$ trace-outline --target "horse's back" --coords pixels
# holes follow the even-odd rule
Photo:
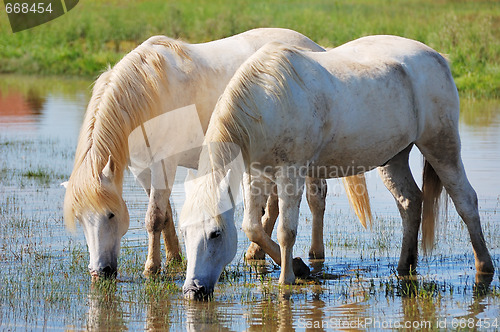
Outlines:
[[[242,113],[241,119],[246,119],[248,114],[259,122],[244,120],[241,125],[253,133],[250,137],[262,137],[251,150],[262,158],[262,164],[284,163],[302,160],[314,161],[319,165],[336,165],[347,168],[355,159],[360,166],[372,167],[381,165],[407,146],[418,139],[428,122],[433,122],[443,114],[451,118],[455,117],[455,107],[447,107],[442,111],[432,104],[441,103],[454,103],[456,99],[456,90],[446,62],[439,54],[421,43],[402,38],[387,36],[373,36],[354,41],[331,51],[322,53],[302,52],[284,45],[272,44],[265,46],[250,58],[240,69],[228,86],[227,96],[247,94],[245,98],[258,105],[257,109],[248,109],[246,101],[230,100],[238,106],[232,110]]]
[[[256,28],[236,35],[221,39],[199,44],[187,44],[194,54],[199,56],[200,64],[209,59],[215,60],[220,59],[222,64],[227,66],[232,61],[227,57],[230,53],[234,63],[237,63],[238,67],[230,70],[232,75],[239,66],[250,56],[266,44],[272,42],[278,42],[298,48],[314,52],[321,52],[326,50],[304,35],[293,30],[280,28]]]
[[[324,65],[335,75],[349,71],[352,76],[374,75],[383,66],[389,71],[397,71],[406,76],[411,85],[414,96],[415,102],[420,103],[430,99],[437,100],[445,100],[458,109],[458,96],[449,65],[446,59],[439,53],[423,43],[402,37],[386,35],[364,37],[347,43],[327,52],[325,56],[309,55]],[[424,103],[415,107],[422,111],[433,107]]]
[[[372,62],[378,58],[389,58],[398,59],[414,56],[421,52],[437,52],[428,46],[418,41],[397,36],[389,35],[376,35],[372,36],[367,36],[346,43],[328,51],[333,54],[343,54],[359,62]]]
[[[417,136],[421,135],[423,129],[432,127],[441,118],[447,118],[454,122],[458,122],[459,102],[457,90],[447,60],[436,51],[424,44],[417,41],[395,36],[380,35],[364,37],[350,42],[322,54],[307,53],[307,55],[325,67],[333,76],[342,80],[344,89],[337,91],[348,98],[372,98],[370,94],[366,93],[370,87],[379,95],[376,99],[385,100],[397,108],[396,100],[403,96],[411,102],[407,111],[410,119],[416,114],[415,128],[418,128]]]
[[[256,45],[256,50],[268,42],[277,41],[294,47],[303,48],[315,52],[324,51],[326,50],[304,35],[296,31],[282,28],[256,28],[234,36],[235,41],[241,39],[248,43]]]

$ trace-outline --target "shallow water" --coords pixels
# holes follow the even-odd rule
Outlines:
[[[127,174],[123,193],[131,214],[131,226],[122,243],[118,282],[91,284],[87,270],[88,254],[81,228],[75,236],[66,232],[62,219],[63,188],[58,185],[70,176],[78,133],[90,92],[90,82],[5,76],[0,79],[0,324],[3,329],[118,329],[259,330],[294,329],[299,330],[364,329],[411,327],[443,328],[476,327],[482,329],[500,322],[500,280],[498,271],[486,290],[475,284],[474,258],[465,227],[450,203],[446,222],[441,222],[436,250],[429,256],[421,258],[417,277],[412,281],[400,281],[394,276],[402,237],[400,218],[392,197],[383,185],[375,171],[366,175],[375,219],[372,230],[364,230],[348,206],[340,181],[330,179],[325,222],[326,259],[321,261],[306,260],[309,247],[311,216],[304,199],[301,211],[299,233],[295,247],[295,256],[302,256],[315,277],[292,287],[278,287],[279,268],[268,260],[265,264],[251,265],[244,262],[243,255],[249,243],[240,229],[238,253],[217,284],[213,301],[206,303],[189,302],[182,299],[183,268],[176,267],[156,281],[146,281],[141,274],[147,251],[147,238],[143,222],[147,202],[145,193],[136,185],[132,176]],[[461,131],[463,158],[468,176],[478,195],[484,232],[496,267],[500,266],[500,180],[497,169],[500,162],[500,102],[462,101]],[[179,169],[172,200],[178,212],[184,199],[182,188],[185,169]],[[418,183],[421,174],[421,158],[418,151],[412,151],[411,164]],[[236,214],[241,221],[241,207]]]

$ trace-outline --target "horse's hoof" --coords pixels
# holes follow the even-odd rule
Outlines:
[[[248,260],[264,260],[265,258],[265,252],[260,248],[254,251],[249,248],[245,255],[245,259]]]
[[[324,251],[314,250],[311,249],[309,252],[309,259],[323,259],[325,258]]]
[[[148,278],[151,277],[158,275],[161,269],[161,264],[159,265],[154,265],[148,266],[148,264],[147,263],[143,272],[143,275]]]
[[[487,284],[489,286],[493,280],[494,275],[492,274],[480,273],[476,273],[475,280],[476,284],[477,283]]]
[[[248,260],[264,260],[265,258],[265,253],[260,246],[255,243],[252,242],[248,248],[245,254],[245,259]]]
[[[489,260],[482,261],[480,262],[476,262],[476,269],[477,273],[484,274],[494,274],[495,270],[492,262],[490,258]]]
[[[398,276],[403,277],[409,277],[417,275],[417,273],[416,269],[412,266],[409,268],[397,268]]]
[[[296,277],[303,278],[307,278],[310,274],[310,269],[303,261],[300,257],[297,257],[293,259],[293,271]]]
[[[144,277],[148,278],[152,278],[156,277],[159,273],[159,270],[157,271],[144,270],[143,273]]]

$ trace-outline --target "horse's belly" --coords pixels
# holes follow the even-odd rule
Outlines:
[[[387,146],[383,149],[375,149],[368,151],[365,149],[351,149],[343,151],[337,149],[330,153],[330,151],[324,154],[320,154],[318,160],[310,165],[315,166],[310,168],[310,176],[324,178],[333,178],[342,177],[365,173],[386,163],[411,143],[406,140],[400,140],[401,144],[395,145],[394,143],[391,147]]]
[[[405,121],[386,121],[372,118],[372,120],[358,121],[356,126],[339,126],[345,129],[311,124],[307,126],[307,130],[296,128],[287,132],[288,135],[274,136],[270,128],[266,133],[267,143],[261,145],[262,149],[255,151],[253,162],[260,167],[268,166],[268,169],[274,170],[283,167],[300,167],[306,169],[309,176],[321,178],[332,178],[348,176],[366,172],[385,164],[397,154],[413,142],[417,132],[416,128]],[[293,123],[307,124],[307,119],[299,119]],[[389,123],[389,129],[383,125]]]
[[[371,170],[385,164],[402,150],[412,143],[414,134],[411,130],[404,131],[398,130],[390,132],[381,130],[378,134],[360,133],[356,135],[337,137],[330,142],[324,144],[313,164],[328,170],[328,172],[320,171],[323,176],[317,176],[327,178],[348,176],[356,174],[360,174]]]
[[[325,142],[295,138],[295,142],[290,138],[274,145],[270,150],[264,149],[252,159],[251,168],[258,169],[272,177],[278,173],[292,170],[296,173],[318,178],[333,178],[349,176],[366,172],[383,165],[413,142],[409,133],[400,133],[399,135],[395,134],[391,137],[387,135],[382,135],[378,137],[347,137]]]

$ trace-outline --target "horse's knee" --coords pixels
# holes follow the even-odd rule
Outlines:
[[[253,224],[248,223],[244,223],[242,227],[246,235],[250,241],[256,243],[261,239],[263,230],[261,226],[260,227]]]
[[[307,201],[310,209],[313,214],[313,216],[316,215],[323,215],[326,207],[325,200],[323,199],[319,199],[318,197],[310,198],[309,195]]]
[[[295,243],[297,232],[295,229],[293,229],[286,227],[282,227],[281,224],[278,229],[277,236],[278,242],[282,245],[291,246]]]
[[[306,197],[309,205],[311,209],[320,210],[324,211],[325,207],[325,203],[327,191],[327,187],[326,180],[322,179],[315,179],[307,178],[306,185]]]
[[[146,216],[145,224],[147,232],[154,232],[152,233],[160,232],[164,229],[166,220],[164,214],[160,211],[158,207],[149,207]]]

